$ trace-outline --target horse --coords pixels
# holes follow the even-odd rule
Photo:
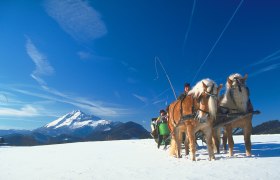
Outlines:
[[[232,132],[233,128],[237,128],[238,127],[243,129],[243,132],[246,152],[246,156],[251,156],[251,144],[252,122],[252,117],[253,107],[250,101],[249,96],[249,89],[246,84],[246,81],[248,77],[248,74],[245,74],[243,78],[241,74],[236,73],[230,75],[227,80],[226,85],[226,90],[225,94],[221,98],[219,104],[218,111],[225,114],[228,113],[247,113],[246,115],[242,116],[238,119],[225,125],[224,124],[223,142],[225,152],[226,150],[226,145],[228,140],[229,151],[228,155],[233,157],[233,148],[234,144]],[[222,121],[227,119],[226,118],[222,118]],[[220,138],[221,137],[216,137],[216,140]],[[220,147],[217,145],[217,149]]]
[[[185,145],[186,155],[189,154],[189,149],[191,152],[190,157],[192,161],[195,161],[195,154],[196,148],[195,137],[195,133],[200,130],[204,133],[208,149],[209,156],[209,160],[215,160],[213,149],[212,140],[212,132],[213,122],[216,118],[217,106],[217,97],[222,85],[218,87],[214,81],[209,79],[203,79],[196,84],[184,99],[176,101],[169,105],[168,110],[169,119],[168,121],[172,136],[171,140],[170,155],[180,158],[181,156],[181,151],[182,133],[185,132]]]

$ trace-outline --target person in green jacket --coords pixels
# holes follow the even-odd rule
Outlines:
[[[156,121],[158,133],[158,142],[157,147],[159,148],[163,140],[164,145],[165,145],[164,149],[166,149],[167,145],[167,142],[166,141],[168,137],[170,132],[169,131],[167,123],[167,115],[166,111],[162,109],[161,111],[160,109],[160,115],[157,119]]]

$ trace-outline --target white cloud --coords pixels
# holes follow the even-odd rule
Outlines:
[[[28,117],[39,116],[38,110],[32,106],[30,105],[27,105],[23,106],[23,107],[19,109],[9,108],[0,108],[0,116],[13,116],[24,117]]]
[[[280,59],[279,52],[280,54],[280,50],[278,50],[273,53],[258,61],[250,65],[250,66],[254,66],[258,65],[272,61],[279,59]]]
[[[31,92],[30,90],[14,89],[13,90],[15,91],[23,94],[41,98],[55,102],[63,103],[73,105],[83,110],[85,110],[98,116],[105,117],[115,117],[128,114],[132,113],[129,110],[120,108],[116,106],[112,106],[106,105],[106,103],[90,100],[86,98],[80,97],[76,97],[73,95],[70,96],[53,89],[47,88],[49,89],[45,89],[45,90],[52,95],[48,95],[40,93]]]
[[[126,62],[125,61],[121,61],[121,63],[130,73],[134,73],[138,72],[137,69],[131,66]],[[135,79],[131,77],[127,77],[126,80],[126,82],[132,84],[136,84],[138,81]]]
[[[0,103],[3,104],[7,104],[9,101],[9,99],[8,99],[6,94],[1,92],[0,93]]]
[[[54,0],[45,0],[45,8],[47,13],[51,17],[59,24],[62,29],[70,35],[76,40],[81,41],[87,41],[102,37],[108,32],[104,23],[101,19],[101,15],[92,7],[91,7],[87,1],[77,0],[66,0],[62,1]]]
[[[33,43],[28,37],[27,40],[26,47],[27,53],[35,64],[36,67],[34,71],[32,72],[31,77],[37,81],[40,85],[46,85],[46,84],[42,78],[39,76],[46,75],[48,76],[54,74],[54,70],[52,66],[49,63],[46,57],[40,52],[38,50]]]
[[[135,94],[131,94],[139,100],[145,103],[147,103],[148,99],[146,97]]]
[[[46,82],[36,74],[32,73],[30,76],[40,84],[40,85],[44,87],[46,84]]]
[[[133,72],[138,72],[137,69],[131,66],[126,62],[125,61],[121,61],[121,64],[125,67],[126,67],[128,71]]]
[[[88,59],[92,57],[92,54],[88,52],[83,51],[79,51],[78,53],[77,51],[77,55],[78,55],[80,59],[84,60]]]
[[[43,75],[51,75],[54,73],[54,69],[50,65],[46,57],[41,53],[37,49],[29,38],[27,38],[26,48],[28,54],[36,65],[36,69],[32,72],[31,77],[37,81],[40,85],[43,90],[50,94],[45,94],[35,93],[30,91],[15,89],[18,92],[36,97],[38,97],[56,102],[64,103],[73,105],[79,108],[86,110],[99,116],[118,116],[128,114],[126,109],[116,107],[112,107],[108,105],[103,105],[106,103],[96,101],[92,101],[85,98],[77,97],[70,96],[57,90],[47,86],[47,83],[40,77]],[[79,54],[84,56],[87,54]]]
[[[276,63],[278,64],[274,64],[261,69],[251,74],[250,76],[253,76],[251,77],[258,75],[262,73],[276,69],[280,67],[280,63]]]
[[[155,101],[152,103],[153,105],[165,102],[167,101],[164,99],[163,100],[159,100]]]
[[[55,89],[48,87],[46,82],[40,77],[43,75],[51,75],[54,73],[54,69],[52,67],[49,63],[46,57],[40,52],[38,50],[30,39],[27,37],[26,49],[28,54],[35,64],[36,67],[34,71],[32,72],[31,77],[36,80],[44,91],[49,94],[36,93],[29,91],[17,89],[13,89],[16,91],[28,95],[41,98],[55,102],[58,102],[73,105],[84,110],[86,110],[96,115],[100,116],[113,117],[131,113],[127,109],[123,109],[116,106],[105,105],[106,103],[96,101],[92,101],[88,99],[80,97],[75,97],[72,95],[70,96]],[[19,110],[13,109],[3,109],[2,113],[7,115],[11,115],[17,116],[17,114],[25,115],[32,114],[32,111],[25,111],[28,110],[33,110],[28,106],[29,109],[24,108]],[[92,55],[85,52],[79,51],[81,52],[77,54],[82,58],[86,58]],[[34,111],[32,115],[35,115]],[[37,109],[32,109],[35,110]]]

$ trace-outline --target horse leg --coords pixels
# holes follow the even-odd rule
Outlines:
[[[170,146],[170,151],[169,152],[170,156],[176,156],[176,154],[175,150],[177,147],[176,146],[175,137],[173,136],[171,137]]]
[[[187,132],[185,132],[185,142],[184,140],[185,150],[186,156],[189,155],[189,142]]]
[[[189,141],[190,153],[190,158],[192,161],[196,161],[195,154],[196,150],[195,135],[194,129],[193,125],[187,125],[187,135],[189,140],[187,141]]]
[[[227,134],[228,140],[229,152],[228,156],[229,155],[230,157],[233,156],[233,150],[234,142],[232,134],[232,128],[230,125],[226,127]]]
[[[223,148],[225,153],[227,153],[227,133],[224,127],[223,138],[222,136],[223,144]]]
[[[220,145],[220,128],[216,128],[218,129],[213,129],[213,133],[212,137],[214,152],[216,151],[217,154],[220,154],[220,147],[219,149]]]
[[[175,143],[177,147],[176,151],[177,149],[177,152],[176,157],[179,158],[183,157],[181,155],[181,144],[182,140],[180,130],[178,126],[176,129],[175,127]]]
[[[212,160],[215,160],[214,152],[213,150],[212,135],[212,128],[206,128],[208,129],[204,130],[204,132],[206,140],[208,150],[209,158],[210,162]]]
[[[252,129],[252,125],[251,121],[247,123],[243,130],[244,139],[246,150],[246,156],[251,156],[251,137]]]

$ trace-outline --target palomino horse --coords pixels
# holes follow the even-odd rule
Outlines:
[[[216,117],[217,107],[217,96],[222,85],[218,88],[215,82],[209,79],[204,79],[197,83],[193,88],[183,100],[178,100],[174,102],[169,106],[168,111],[169,115],[169,119],[168,123],[171,130],[172,137],[171,141],[170,154],[177,157],[181,157],[181,152],[182,132],[185,132],[186,137],[185,140],[186,155],[189,151],[188,147],[190,147],[190,156],[191,160],[195,161],[195,153],[196,149],[195,138],[195,133],[200,130],[205,134],[208,150],[209,156],[209,160],[215,159],[213,150],[212,139],[212,130],[213,122]]]
[[[249,90],[246,85],[246,81],[248,77],[247,73],[243,78],[240,74],[235,73],[229,76],[227,80],[226,87],[226,91],[220,101],[219,106],[219,111],[223,113],[249,113],[243,116],[237,120],[225,125],[224,127],[224,131],[223,144],[226,151],[226,144],[228,139],[229,151],[229,156],[233,156],[233,149],[234,143],[232,133],[233,128],[239,127],[243,129],[243,132],[246,150],[246,156],[251,156],[251,143],[252,121],[252,114],[253,108],[250,102],[249,97]]]

